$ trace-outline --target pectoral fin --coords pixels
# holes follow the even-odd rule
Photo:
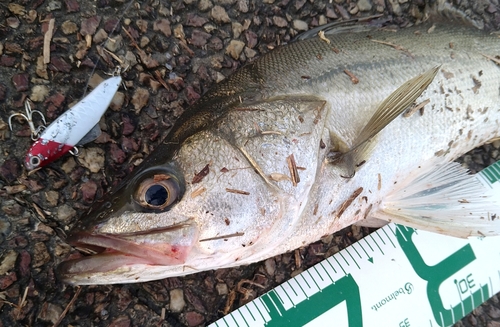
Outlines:
[[[433,80],[439,69],[439,65],[414,78],[406,82],[386,98],[379,106],[372,117],[361,131],[355,140],[351,149],[347,152],[333,158],[332,162],[338,163],[341,162],[345,165],[348,172],[348,176],[354,175],[356,165],[358,165],[368,157],[371,146],[369,146],[370,140],[413,103],[426,89]]]
[[[384,199],[378,211],[370,214],[372,217],[402,224],[419,229],[460,237],[495,235],[500,234],[500,199],[498,194],[494,194],[490,184],[481,182],[480,178],[470,174],[457,163],[453,162],[441,166],[436,169],[429,168],[423,175],[415,173],[418,177],[410,178],[402,183],[404,186],[396,189]],[[430,168],[434,165],[426,165]]]

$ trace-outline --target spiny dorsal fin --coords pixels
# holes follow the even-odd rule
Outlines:
[[[369,148],[368,144],[370,140],[392,121],[397,117],[415,101],[425,90],[433,80],[441,66],[436,66],[422,74],[406,82],[392,93],[380,104],[375,113],[356,138],[351,149],[347,152],[338,157],[333,160],[335,163],[341,160],[348,170],[348,176],[354,176],[355,165],[357,165],[368,157]]]
[[[428,164],[424,171],[414,175],[401,183],[403,186],[392,191],[382,202],[379,210],[370,215],[376,218],[403,224],[416,228],[459,237],[496,235],[500,234],[500,199],[493,192],[491,186],[484,185],[475,175],[469,175],[466,170],[457,163],[452,162],[437,167],[432,164]]]

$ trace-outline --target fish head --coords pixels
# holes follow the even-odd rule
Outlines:
[[[255,178],[255,173],[238,151],[222,144],[220,139],[209,137],[203,132],[199,139],[181,148],[175,159],[165,165],[153,166],[138,172],[104,201],[96,203],[82,218],[70,232],[66,241],[77,248],[87,249],[92,255],[64,262],[58,269],[64,280],[77,284],[88,284],[136,282],[158,279],[159,270],[162,277],[180,275],[235,264],[250,255],[252,248],[281,215],[284,207],[279,195],[260,178]],[[230,161],[215,160],[221,154]],[[193,178],[202,179],[198,182],[193,183]]]
[[[313,111],[309,102],[293,103],[283,99],[230,110],[210,125],[189,133],[186,137],[178,136],[186,130],[186,120],[177,123],[170,135],[113,193],[90,209],[71,230],[67,241],[75,247],[86,249],[93,254],[63,262],[57,270],[64,281],[74,284],[104,284],[146,281],[250,263],[266,257],[287,238],[307,202],[307,196],[316,175],[322,127],[318,120],[324,101],[314,102]]]

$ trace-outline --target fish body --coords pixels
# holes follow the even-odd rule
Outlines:
[[[241,69],[206,94],[178,121],[166,139],[109,198],[95,204],[73,229],[67,240],[75,246],[92,248],[98,254],[64,262],[58,269],[64,281],[76,284],[90,284],[138,282],[251,263],[306,245],[349,225],[374,217],[464,237],[469,235],[498,234],[500,226],[491,216],[497,214],[498,199],[487,199],[486,192],[450,161],[469,150],[499,136],[500,104],[500,68],[490,59],[500,54],[500,40],[479,30],[439,24],[429,34],[426,25],[395,31],[371,28],[353,32],[306,39],[278,48]],[[386,112],[406,111],[409,106],[400,104],[400,98],[413,91],[415,105],[426,104],[413,115],[399,115],[387,120]]]
[[[97,125],[100,119],[107,109],[119,87],[121,83],[121,76],[114,76],[102,82],[91,92],[74,106],[66,111],[48,126],[30,148],[25,158],[25,166],[30,170],[35,168],[44,166],[59,158],[79,144],[84,144],[89,141],[81,142],[87,135],[93,140],[100,134],[100,130]],[[95,138],[87,134],[95,129],[98,129]]]

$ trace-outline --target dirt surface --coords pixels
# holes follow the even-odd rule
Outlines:
[[[156,0],[136,2],[127,10],[128,1],[20,0],[0,2],[0,326],[188,326],[207,325],[368,234],[370,229],[356,227],[348,228],[309,246],[262,262],[238,268],[204,272],[188,276],[138,284],[74,287],[60,283],[55,273],[55,266],[76,251],[64,242],[65,234],[84,210],[96,199],[102,197],[140,162],[165,136],[177,117],[212,85],[254,58],[288,41],[303,30],[331,21],[380,14],[378,21],[405,27],[421,17],[424,1],[389,0],[329,1],[285,0],[199,0],[170,1]],[[22,164],[31,142],[28,126],[17,119],[13,119],[13,132],[9,132],[8,117],[14,112],[24,112],[25,98],[31,98],[33,108],[41,111],[50,122],[83,96],[94,67],[101,77],[118,65],[115,56],[131,67],[123,76],[127,89],[121,88],[119,96],[99,124],[104,132],[98,140],[85,146],[78,157],[67,156],[29,175]],[[496,0],[458,1],[454,5],[482,22],[490,30],[500,30],[500,9]],[[500,326],[500,305],[498,294],[461,321],[456,326]],[[473,170],[477,171],[499,159],[499,147],[494,144],[477,149],[460,159]],[[52,40],[45,48],[46,65],[44,61],[44,36],[51,27],[50,19],[54,19]],[[35,126],[41,123],[39,116],[34,116]]]

